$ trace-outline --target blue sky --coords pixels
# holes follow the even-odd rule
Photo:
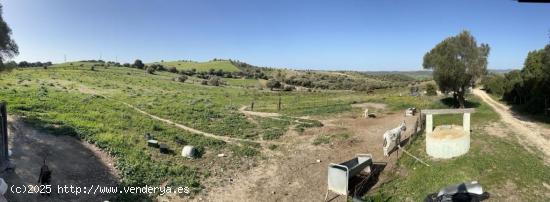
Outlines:
[[[550,42],[550,4],[521,4],[511,0],[455,1],[389,0],[314,0],[310,1],[288,0],[198,0],[194,1],[176,0],[149,0],[145,1],[131,0],[3,0],[4,18],[13,29],[13,37],[19,45],[21,54],[14,60],[63,62],[65,53],[68,60],[94,59],[115,60],[126,62],[139,58],[147,62],[166,60],[189,59],[203,61],[215,58],[231,58],[262,66],[283,67],[303,69],[404,70],[421,70],[422,56],[440,41],[465,29],[470,30],[479,42],[488,43],[491,47],[489,67],[495,69],[520,68],[528,51],[543,47]]]

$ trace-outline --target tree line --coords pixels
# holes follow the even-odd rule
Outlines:
[[[534,114],[545,112],[550,106],[550,43],[543,48],[529,52],[524,62],[524,64],[521,70],[514,70],[504,74],[497,74],[495,73],[487,75],[482,82],[486,91],[499,97],[511,104],[514,104],[520,107],[520,109]]]

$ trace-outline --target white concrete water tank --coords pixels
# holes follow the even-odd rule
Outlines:
[[[466,154],[469,150],[470,146],[470,134],[465,132],[462,126],[452,125],[443,125],[441,126],[437,126],[431,134],[426,134],[426,151],[429,156],[436,158],[447,159],[459,156]]]

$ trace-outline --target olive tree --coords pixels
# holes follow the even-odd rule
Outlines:
[[[6,60],[15,56],[19,54],[18,46],[15,42],[11,37],[11,29],[8,25],[4,20],[2,16],[2,5],[0,5],[0,71],[6,70],[8,66],[6,66],[3,64]]]
[[[463,108],[465,101],[464,96],[467,89],[475,84],[475,82],[487,73],[487,59],[490,49],[488,45],[483,43],[478,46],[474,37],[468,31],[464,31],[457,35],[447,38],[438,44],[423,57],[423,68],[433,70],[433,77],[441,91],[452,93],[454,98],[458,103],[458,107]]]

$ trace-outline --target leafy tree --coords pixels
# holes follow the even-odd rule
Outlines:
[[[458,102],[458,107],[463,108],[465,101],[464,95],[467,89],[470,87],[487,72],[487,59],[490,49],[488,45],[482,43],[479,47],[473,36],[467,31],[463,31],[459,35],[447,38],[435,46],[432,50],[425,54],[423,64],[423,69],[433,69],[433,76],[440,90],[446,92],[452,92],[454,99]]]
[[[4,20],[2,16],[2,5],[0,5],[0,71],[6,70],[9,68],[3,64],[5,60],[6,60],[15,56],[19,54],[18,46],[15,42],[11,37],[11,29],[8,25]]]
[[[137,68],[142,69],[146,66],[144,64],[140,59],[136,59],[133,64],[133,67]]]
[[[273,79],[269,79],[266,85],[266,86],[272,90],[275,88],[281,88],[282,85],[281,84],[278,80]]]
[[[429,83],[427,84],[426,85],[426,94],[429,96],[433,96],[437,95],[437,92],[436,87],[433,83]]]
[[[490,74],[483,78],[482,83],[484,87],[485,90],[489,93],[501,96],[505,93],[505,86],[507,81],[506,80],[503,75],[499,74]]]

